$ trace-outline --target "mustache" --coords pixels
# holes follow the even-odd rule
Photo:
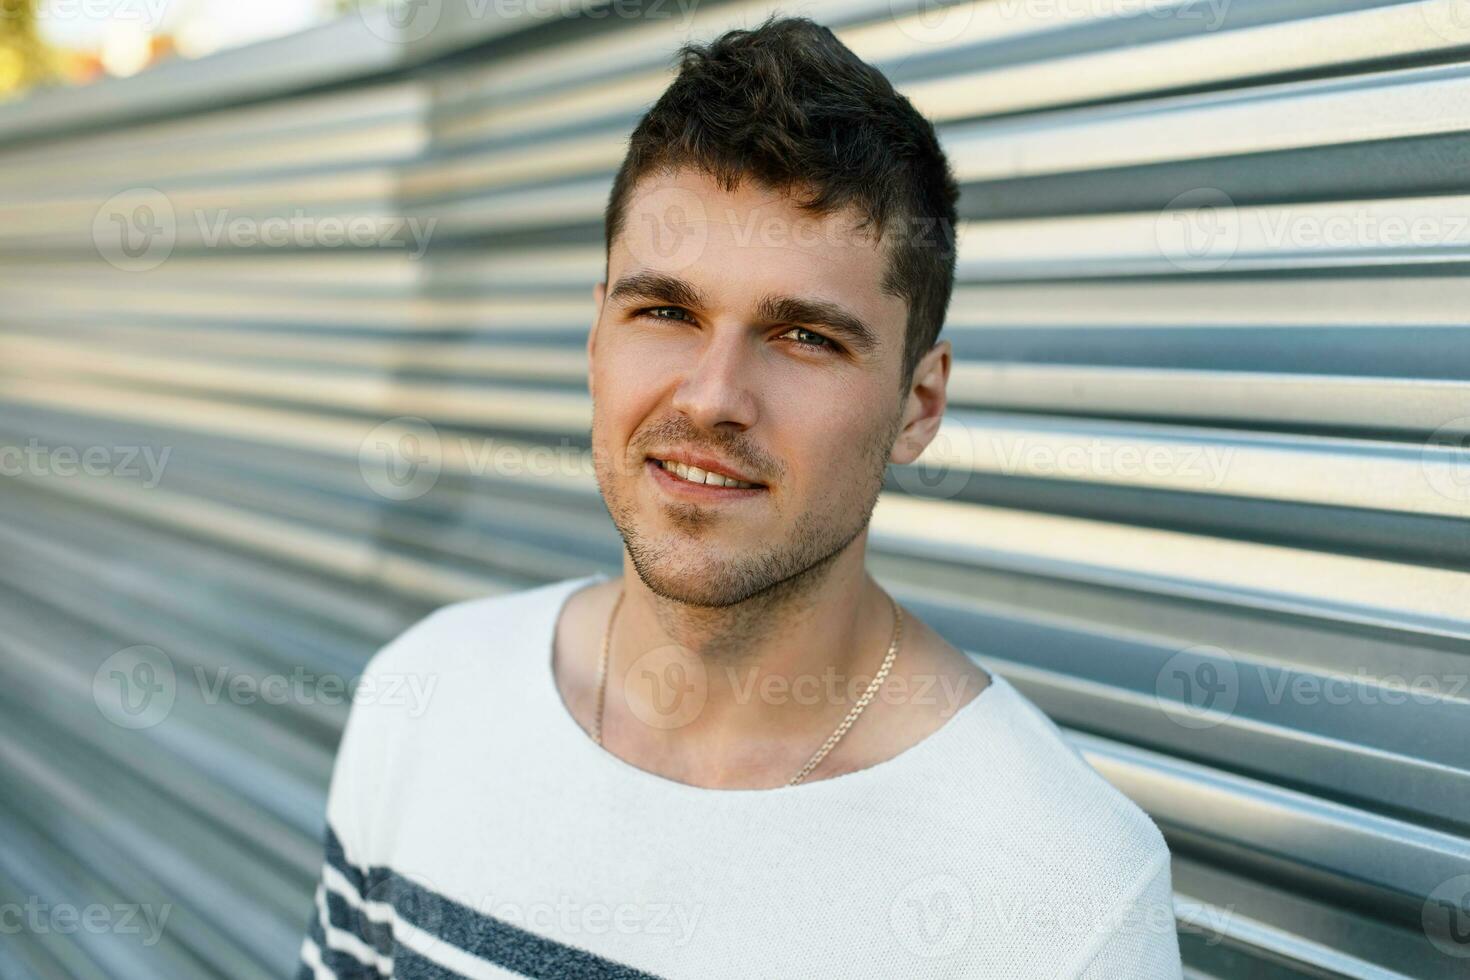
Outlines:
[[[661,423],[645,430],[629,444],[640,462],[647,454],[656,448],[673,446],[685,450],[728,459],[746,473],[762,481],[779,476],[785,471],[776,459],[737,438],[709,438],[707,433],[702,433],[685,424],[673,423]]]

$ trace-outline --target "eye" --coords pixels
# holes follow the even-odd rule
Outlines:
[[[808,347],[819,350],[829,350],[833,352],[839,351],[840,347],[835,342],[821,334],[800,326],[791,328],[780,336],[784,337],[794,334],[807,338],[797,341],[798,346]]]
[[[673,320],[681,323],[689,318],[688,311],[680,307],[668,306],[641,309],[635,312],[635,317],[663,320]],[[673,313],[680,315],[676,317],[658,315],[664,313]]]

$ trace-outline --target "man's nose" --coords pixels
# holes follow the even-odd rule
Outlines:
[[[740,336],[732,330],[712,337],[699,347],[694,359],[674,394],[673,407],[702,427],[712,429],[722,425],[748,428],[756,422],[758,404],[755,395],[755,373],[758,369],[758,353],[748,337]]]

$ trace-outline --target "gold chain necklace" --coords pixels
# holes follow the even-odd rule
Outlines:
[[[802,782],[832,750],[852,726],[876,694],[889,673],[901,644],[903,614],[898,602],[890,595],[894,616],[894,627],[891,641],[882,664],[865,691],[835,730],[787,785],[793,786]],[[604,633],[599,668],[599,681],[593,737],[597,745],[602,746],[602,728],[605,700],[607,671],[612,627],[625,594],[621,589],[611,612]]]

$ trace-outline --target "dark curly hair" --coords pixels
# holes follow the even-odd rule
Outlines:
[[[828,29],[806,18],[778,18],[773,13],[757,28],[731,30],[708,45],[687,44],[678,51],[679,74],[635,128],[604,213],[607,248],[622,230],[627,199],[639,181],[650,174],[690,168],[709,176],[729,192],[747,175],[767,187],[798,195],[799,207],[818,218],[852,206],[887,248],[888,266],[880,289],[908,302],[902,386],[908,388],[918,361],[937,342],[954,286],[957,185],[931,123],[874,68],[861,60]]]

